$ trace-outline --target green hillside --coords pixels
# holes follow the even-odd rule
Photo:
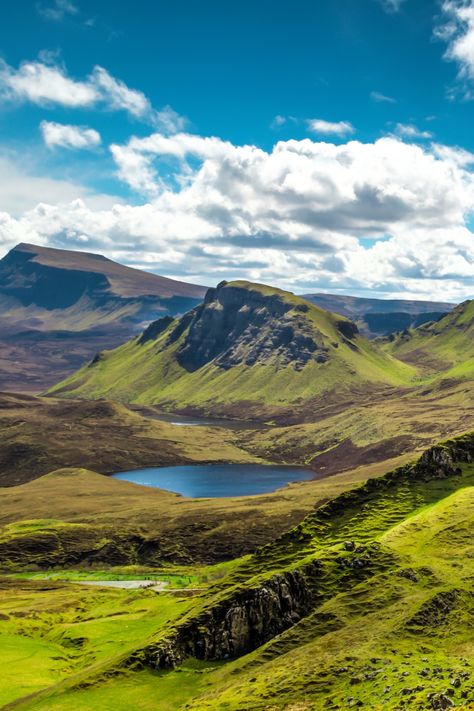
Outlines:
[[[474,300],[470,300],[459,305],[451,312],[438,321],[411,331],[401,333],[391,342],[387,350],[398,358],[409,364],[417,366],[421,369],[426,380],[436,381],[452,379],[459,380],[470,379],[474,378]]]
[[[254,554],[227,565],[227,571],[206,569],[207,580],[199,595],[183,602],[160,595],[155,603],[142,592],[122,594],[86,596],[73,615],[65,600],[80,593],[69,584],[65,587],[51,580],[47,607],[44,590],[24,587],[9,589],[9,607],[22,614],[0,622],[12,640],[19,636],[24,653],[42,655],[43,665],[35,668],[35,678],[24,677],[34,695],[21,698],[21,682],[8,691],[14,708],[60,711],[97,708],[124,711],[128,708],[203,711],[318,711],[325,709],[471,709],[474,697],[473,580],[474,486],[474,433],[431,448],[414,464],[406,465],[335,498],[308,515],[303,522]],[[12,652],[15,646],[1,646],[12,679],[21,662]],[[129,639],[124,645],[124,622],[131,628]],[[195,570],[196,584],[202,585],[203,573]],[[108,657],[104,647],[104,630],[110,642]]]
[[[215,289],[210,289],[203,304],[179,319],[153,323],[142,336],[135,338],[116,350],[103,353],[91,364],[50,390],[62,396],[103,397],[143,404],[158,404],[177,409],[191,408],[244,417],[241,405],[245,402],[245,416],[273,414],[286,411],[289,405],[317,405],[320,395],[407,385],[416,371],[387,354],[361,336],[354,325],[345,318],[326,312],[288,292],[248,282],[224,282]]]

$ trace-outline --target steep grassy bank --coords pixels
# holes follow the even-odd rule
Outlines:
[[[437,322],[398,334],[395,338],[389,340],[386,350],[408,364],[415,364],[422,372],[427,384],[441,382],[474,380],[474,299],[462,303]]]

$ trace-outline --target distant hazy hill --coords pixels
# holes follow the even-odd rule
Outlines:
[[[184,313],[200,301],[205,292],[203,287],[172,280],[118,264],[100,255],[38,247],[30,244],[19,244],[0,261],[0,389],[41,389],[78,367],[99,349],[119,344],[141,329],[145,324],[161,315]]]
[[[343,295],[317,293],[304,295],[304,298],[322,308],[342,315],[356,322],[363,333],[370,337],[389,334],[394,332],[416,327],[430,321],[436,321],[456,306],[451,303],[443,302],[363,298]]]
[[[323,310],[288,292],[262,285],[238,281],[226,283],[208,291],[203,303],[177,320],[164,319],[151,325],[144,333],[114,351],[103,353],[89,365],[55,388],[53,392],[90,397],[106,396],[124,401],[153,404],[158,403],[176,408],[191,408],[241,417],[287,412],[297,406],[298,410],[315,407],[321,396],[360,389],[364,392],[407,383],[414,372],[412,368],[383,353],[378,346],[366,340],[351,321]]]

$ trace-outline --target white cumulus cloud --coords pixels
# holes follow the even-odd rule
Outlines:
[[[101,136],[97,131],[88,127],[55,123],[57,122],[41,121],[40,128],[45,144],[50,148],[61,147],[73,149],[90,149],[99,146],[101,142]]]
[[[17,70],[13,68],[3,61],[0,61],[0,92],[5,98],[26,101],[39,105],[55,104],[67,107],[88,107],[96,103],[100,97],[96,86],[88,81],[77,81],[68,77],[61,67],[39,61],[21,63]]]
[[[90,84],[95,87],[99,95],[104,98],[109,108],[114,109],[124,109],[133,116],[139,118],[147,115],[152,112],[152,108],[148,99],[142,92],[129,88],[124,82],[115,78],[105,69],[99,66],[95,66],[89,78]]]
[[[445,0],[442,5],[444,20],[435,30],[435,35],[440,39],[448,43],[444,57],[447,60],[456,62],[458,66],[458,78],[461,82],[462,90],[466,98],[473,98],[472,90],[470,86],[474,80],[474,0]]]
[[[355,130],[351,123],[346,121],[332,122],[321,119],[308,119],[307,122],[308,130],[316,134],[345,136],[343,135],[353,134]]]

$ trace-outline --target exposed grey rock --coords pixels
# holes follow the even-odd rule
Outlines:
[[[277,575],[267,581],[261,587],[235,593],[231,599],[213,607],[181,627],[175,638],[146,649],[144,660],[147,665],[153,668],[170,668],[181,662],[184,657],[191,656],[204,660],[215,660],[236,657],[253,650],[294,624],[310,610],[312,598],[304,572],[294,571]]]
[[[328,362],[330,349],[326,345],[324,336],[305,315],[309,308],[305,304],[295,305],[276,294],[266,294],[260,291],[232,285],[223,282],[214,289],[209,289],[203,303],[192,312],[192,318],[185,323],[182,318],[169,338],[176,340],[176,333],[182,334],[188,328],[187,334],[176,355],[179,363],[189,371],[193,371],[212,361],[220,368],[227,369],[237,365],[251,366],[260,362],[268,363],[273,358],[280,365],[289,365],[298,370],[312,360],[321,364]],[[342,328],[353,337],[357,331],[357,327],[349,322],[340,322],[347,325]]]
[[[138,341],[138,345],[143,345],[151,340],[155,340],[160,334],[164,332],[173,321],[173,317],[169,316],[164,317],[159,319],[152,322],[148,326],[143,332]]]

